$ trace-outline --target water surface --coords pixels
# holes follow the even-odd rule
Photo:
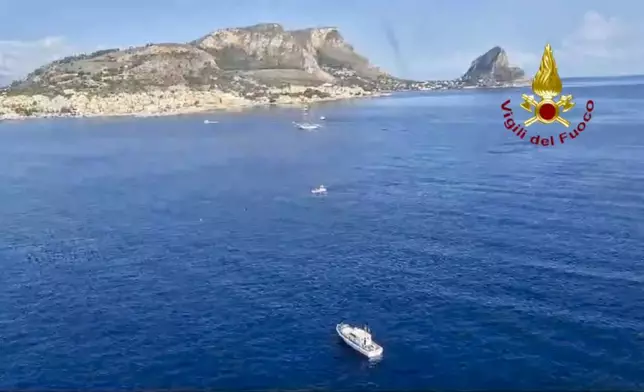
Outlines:
[[[324,105],[314,109],[314,114],[328,117],[323,130],[307,134],[291,127],[300,115],[296,109],[259,110],[246,113],[135,119],[38,120],[0,123],[0,388],[306,388],[564,389],[579,388],[644,388],[644,247],[644,85],[596,82],[570,86],[579,107],[569,118],[578,122],[585,99],[593,99],[598,107],[586,132],[563,146],[536,148],[503,128],[500,104],[510,96],[518,106],[521,90],[465,91],[413,94]],[[382,362],[370,364],[339,342],[334,330],[336,322],[368,322],[386,352]],[[326,197],[311,196],[310,189],[322,183],[330,189]],[[221,122],[204,125],[205,118]]]

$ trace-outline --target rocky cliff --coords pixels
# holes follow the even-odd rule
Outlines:
[[[501,83],[510,83],[524,79],[525,75],[524,71],[520,68],[511,66],[506,51],[500,47],[496,46],[474,60],[471,64],[469,68],[461,78],[464,83],[470,85],[489,85]]]
[[[174,86],[185,86],[196,89],[219,89],[225,92],[245,94],[260,94],[269,87],[292,85],[318,86],[327,83],[345,86],[349,85],[372,89],[394,78],[372,66],[367,59],[356,53],[335,28],[316,28],[288,31],[278,24],[260,24],[255,26],[218,30],[192,42],[183,44],[172,43],[154,44],[122,50],[116,49],[98,51],[88,55],[72,56],[50,63],[29,74],[25,80],[14,83],[8,93],[36,93],[53,96],[70,89],[102,95],[124,92],[139,92],[144,90]]]

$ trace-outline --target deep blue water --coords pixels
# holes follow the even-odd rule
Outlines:
[[[328,117],[324,130],[314,133],[299,132],[289,124],[299,116],[298,110],[280,109],[231,114],[139,119],[38,120],[0,124],[0,388],[175,388],[179,387],[252,388],[368,388],[505,389],[644,388],[644,85],[633,80],[627,83],[577,81],[568,88],[579,106],[567,117],[576,124],[586,98],[597,102],[590,125],[577,139],[552,148],[535,147],[503,128],[500,104],[510,96],[519,104],[520,90],[469,91],[403,95],[319,106],[314,113]],[[341,321],[368,322],[386,352],[382,361],[371,364],[340,343],[334,332],[335,323]],[[323,182],[330,190],[326,197],[313,197],[308,191]],[[217,119],[219,124],[203,125],[204,118]]]

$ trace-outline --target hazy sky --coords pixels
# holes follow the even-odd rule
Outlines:
[[[633,0],[542,0],[538,1],[502,0],[217,0],[112,0],[103,1],[73,0],[50,1],[36,0],[0,0],[0,79],[21,76],[47,61],[70,54],[111,47],[124,47],[152,42],[182,42],[192,40],[218,28],[244,26],[264,22],[278,22],[289,28],[320,26],[337,26],[348,41],[375,64],[397,75],[422,79],[453,78],[463,73],[474,58],[496,45],[504,46],[513,62],[533,74],[545,44],[551,43],[562,76],[586,76],[632,74],[644,74],[644,2]]]

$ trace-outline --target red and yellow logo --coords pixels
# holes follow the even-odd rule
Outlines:
[[[551,47],[548,43],[544,50],[539,69],[533,79],[532,84],[533,95],[522,94],[523,101],[519,106],[533,115],[521,124],[514,121],[514,113],[510,106],[510,98],[501,105],[505,119],[504,124],[506,128],[522,139],[525,139],[528,134],[527,128],[538,122],[547,125],[557,123],[567,128],[571,127],[570,122],[561,115],[576,107],[572,95],[561,95],[563,88]],[[558,137],[552,136],[544,136],[536,134],[528,138],[532,144],[543,146],[552,146],[565,143],[565,141],[575,139],[586,129],[587,123],[591,120],[594,107],[594,101],[588,100],[585,106],[585,113],[582,120],[573,131],[559,133]],[[540,99],[535,98],[536,94]]]

